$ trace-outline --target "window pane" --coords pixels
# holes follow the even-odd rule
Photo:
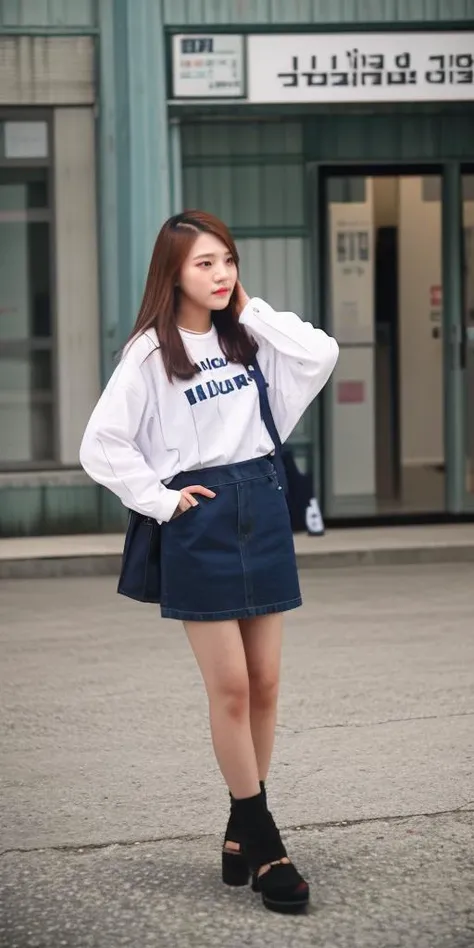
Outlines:
[[[28,220],[30,211],[45,206],[47,199],[47,179],[43,169],[0,169],[0,465],[54,460],[52,333],[50,270],[50,225],[48,220]]]
[[[15,120],[2,123],[2,148],[3,156],[7,159],[37,159],[48,158],[48,129],[46,121],[25,121]]]
[[[13,347],[9,347],[9,351],[4,354],[0,343],[0,391],[5,394],[20,393],[31,399],[36,396],[41,400],[50,400],[52,393],[52,366],[51,351],[45,350],[33,351],[19,353],[15,351]]]
[[[32,351],[18,358],[13,355],[0,356],[0,428],[1,464],[52,460],[54,455],[51,351]]]
[[[2,340],[25,339],[36,336],[49,337],[52,329],[51,314],[49,236],[49,222],[2,221],[0,216],[0,346]]]
[[[49,199],[48,176],[47,170],[43,168],[3,168],[0,173],[0,210],[24,210],[48,208]]]

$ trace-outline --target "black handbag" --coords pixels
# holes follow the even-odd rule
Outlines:
[[[134,600],[149,603],[159,603],[161,594],[161,527],[154,518],[144,516],[134,510],[130,510],[122,558],[121,571],[118,584],[118,593]]]
[[[286,496],[289,510],[292,529],[294,533],[305,531],[307,528],[306,517],[308,508],[314,495],[313,483],[311,473],[303,474],[298,467],[291,449],[287,447],[283,452],[282,457],[288,486],[288,490]]]
[[[159,603],[161,595],[161,525],[154,519],[130,509],[122,559],[121,571],[117,589],[118,593],[134,600],[147,603]],[[267,384],[256,358],[251,363],[255,382],[258,388],[261,416],[275,445],[275,453],[273,459],[280,483],[287,495],[288,491],[287,478],[282,453],[282,444],[274,422],[267,394]]]

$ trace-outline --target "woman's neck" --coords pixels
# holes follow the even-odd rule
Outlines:
[[[210,310],[197,305],[190,300],[182,299],[178,308],[176,320],[179,327],[185,330],[198,333],[206,333],[211,329],[212,323]]]

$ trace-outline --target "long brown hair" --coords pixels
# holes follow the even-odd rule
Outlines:
[[[201,232],[209,233],[220,239],[228,248],[238,269],[239,256],[233,239],[226,225],[216,217],[203,211],[191,210],[175,215],[166,221],[157,237],[151,259],[142,302],[135,325],[128,341],[152,328],[156,330],[168,379],[190,379],[199,371],[199,367],[190,360],[177,327],[176,319],[179,296],[177,285],[182,267],[195,241]],[[212,313],[212,320],[217,330],[222,351],[230,362],[249,365],[257,350],[258,346],[248,335],[244,327],[239,324],[236,301],[237,293],[235,288],[225,310]]]

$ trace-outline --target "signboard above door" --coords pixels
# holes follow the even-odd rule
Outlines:
[[[474,101],[474,32],[460,31],[446,33],[434,32],[343,34],[277,34],[226,35],[222,34],[173,35],[172,94],[174,99],[208,99],[237,98],[252,104],[301,104],[446,101]]]
[[[248,40],[249,101],[257,103],[298,103],[317,102],[326,103],[427,101],[474,99],[474,33],[411,33],[308,35],[253,35]]]

